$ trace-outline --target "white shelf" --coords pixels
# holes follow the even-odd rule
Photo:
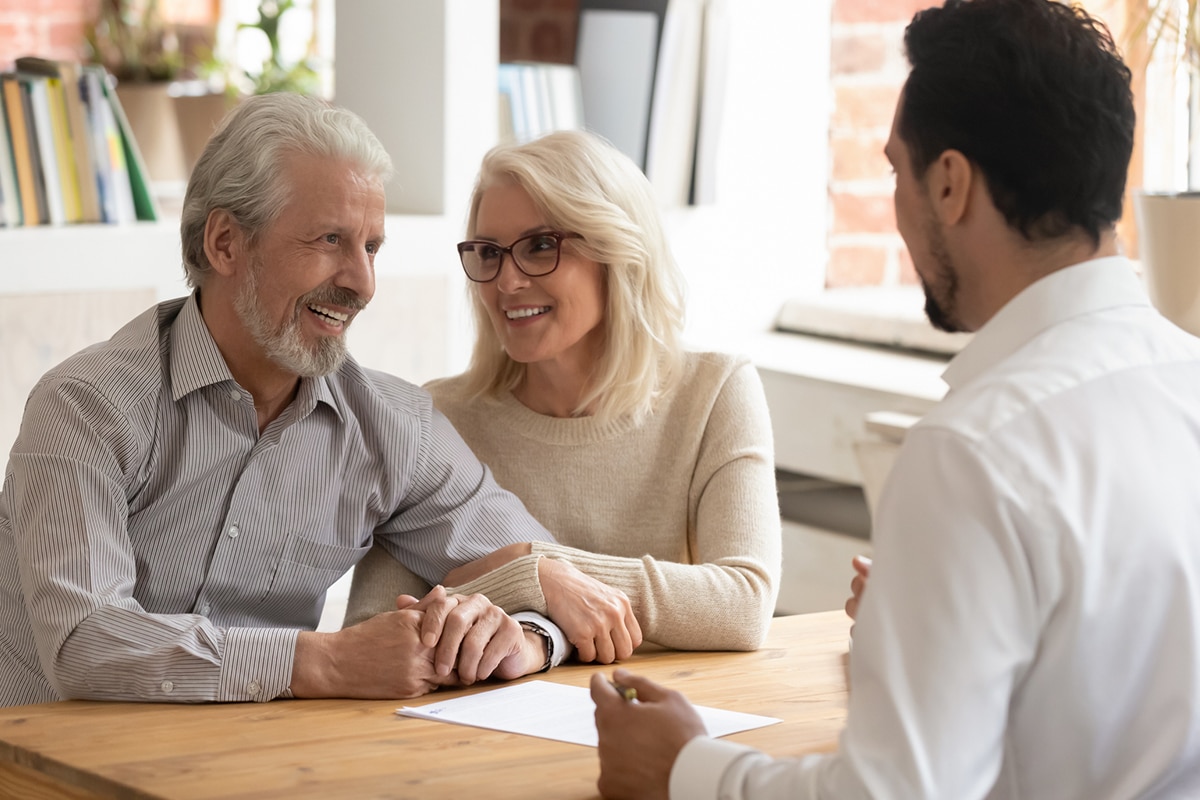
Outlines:
[[[185,293],[177,223],[137,223],[122,225],[79,225],[26,227],[0,230],[0,295],[45,294],[154,288],[161,297]]]

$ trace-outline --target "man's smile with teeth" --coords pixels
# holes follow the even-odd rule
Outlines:
[[[551,309],[548,305],[543,307],[508,310],[504,312],[507,319],[514,320],[530,317],[546,313]]]
[[[326,318],[330,321],[345,324],[350,317],[350,314],[333,310],[323,306],[314,304],[308,306],[309,310],[318,315]]]

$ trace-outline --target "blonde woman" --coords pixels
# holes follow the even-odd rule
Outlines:
[[[612,597],[598,596],[588,581],[549,587],[546,572],[568,565],[627,596],[635,617],[630,636],[673,648],[751,650],[762,644],[773,611],[780,571],[780,520],[774,480],[771,423],[755,367],[742,357],[686,351],[680,342],[684,316],[682,277],[668,247],[651,188],[639,168],[607,142],[586,132],[561,132],[524,144],[498,147],[485,156],[470,207],[466,240],[457,246],[470,286],[478,337],[467,372],[427,385],[437,409],[447,416],[502,486],[515,493],[559,542],[511,545],[445,576],[456,592],[482,592],[504,608],[546,611],[564,630],[582,660],[612,661],[632,650],[609,634],[605,615],[620,615]],[[347,622],[391,607],[405,586],[402,566],[379,550],[357,567]],[[563,592],[575,594],[572,614],[552,607]]]

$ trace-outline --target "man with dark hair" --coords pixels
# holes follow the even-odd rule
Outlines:
[[[930,319],[942,328],[976,333],[947,369],[948,397],[909,432],[879,506],[870,589],[862,594],[850,664],[849,715],[837,754],[779,761],[740,745],[706,738],[701,722],[680,694],[618,669],[617,681],[636,690],[639,703],[628,703],[599,675],[591,683],[600,737],[600,790],[607,797],[738,798],[1200,798],[1200,490],[1200,341],[1173,326],[1151,307],[1130,263],[1119,255],[1115,235],[1135,126],[1129,76],[1107,31],[1081,10],[1048,0],[952,0],[914,16],[905,40],[911,67],[885,151],[896,172],[896,218],[924,287]]]

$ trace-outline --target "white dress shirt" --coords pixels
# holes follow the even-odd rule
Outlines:
[[[861,606],[851,660],[849,714],[837,754],[780,760],[729,742],[695,738],[679,755],[671,775],[671,798],[951,798],[1071,798],[1200,798],[1200,340],[1172,326],[1151,307],[1128,261],[1117,257],[1086,262],[1051,274],[1019,294],[982,328],[944,372],[951,393],[909,433],[881,498],[872,575]]]

